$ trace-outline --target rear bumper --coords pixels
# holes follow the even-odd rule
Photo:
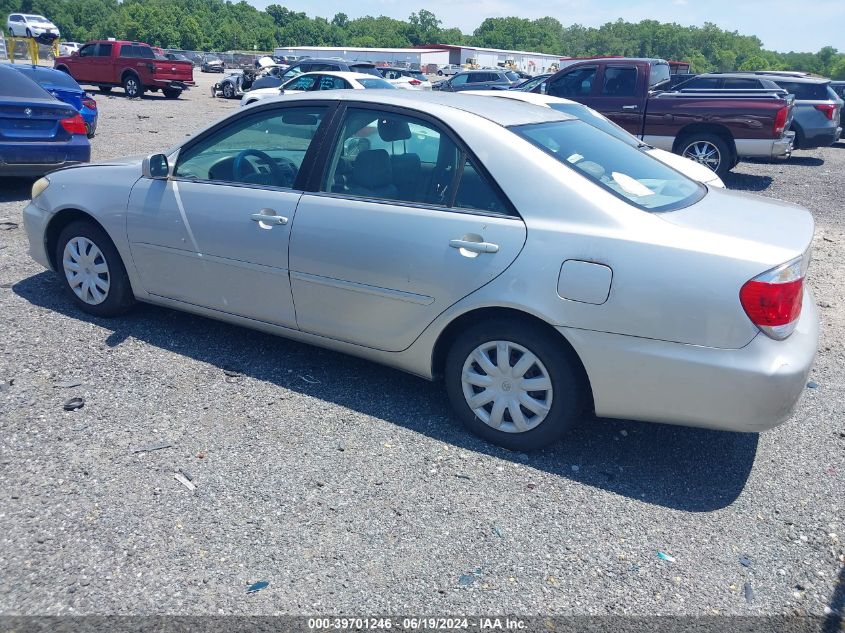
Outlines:
[[[197,84],[193,81],[171,80],[153,80],[150,84],[151,87],[162,88],[169,88],[181,90],[187,90]]]
[[[775,341],[760,333],[743,349],[718,349],[567,328],[557,328],[573,346],[583,362],[591,384],[597,416],[641,420],[742,432],[758,432],[775,427],[790,416],[803,390],[816,353],[818,337],[818,316],[812,295],[806,290],[800,321],[796,330],[786,341]]]
[[[837,142],[841,135],[841,127],[825,127],[827,128],[805,130],[801,145],[801,149],[809,149],[830,146]]]
[[[23,142],[15,143],[11,141],[0,143],[0,176],[21,177],[40,176],[60,168],[90,162],[91,147],[86,135],[73,135],[71,140],[64,142]]]
[[[763,158],[767,159],[778,158],[788,158],[791,154],[795,136],[794,132],[788,131],[781,138],[775,139],[735,139],[735,145],[738,158]]]
[[[88,162],[87,158],[86,160],[71,160],[58,163],[38,163],[34,164],[16,163],[9,164],[0,162],[0,178],[5,177],[35,177],[42,176],[58,169],[83,164]]]

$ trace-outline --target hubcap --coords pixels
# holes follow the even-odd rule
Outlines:
[[[137,86],[134,80],[128,80],[127,83],[127,90],[131,96],[135,94],[137,90]]]
[[[509,341],[490,341],[479,346],[469,354],[462,369],[462,389],[467,403],[477,417],[492,428],[509,433],[520,433],[532,430],[541,424],[548,414],[552,404],[553,390],[548,371],[538,357],[524,347]]]
[[[698,141],[689,145],[683,152],[683,156],[699,163],[707,167],[715,172],[718,168],[721,161],[721,157],[719,149],[714,144],[707,141]]]
[[[68,241],[63,252],[63,268],[68,284],[75,294],[85,303],[91,305],[97,305],[106,300],[110,286],[110,275],[107,263],[100,249],[92,242],[84,237],[77,237]]]

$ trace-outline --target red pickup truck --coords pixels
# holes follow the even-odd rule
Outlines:
[[[795,133],[788,131],[791,122],[794,97],[783,91],[753,90],[720,91],[713,93],[668,90],[670,75],[669,63],[660,59],[598,58],[570,63],[534,90],[552,96],[574,100],[597,110],[648,144],[696,160],[723,176],[743,157],[771,158],[788,157],[791,153]]]
[[[115,86],[122,86],[128,97],[141,97],[146,90],[154,92],[161,90],[167,99],[177,99],[182,91],[195,84],[193,80],[193,65],[188,61],[175,61],[157,58],[152,47],[145,43],[125,41],[104,40],[88,42],[77,51],[68,56],[60,56],[55,59],[54,67],[69,74],[80,84],[91,84],[99,86],[101,91],[108,92]]]

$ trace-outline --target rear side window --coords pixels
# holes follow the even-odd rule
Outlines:
[[[366,78],[362,79],[357,79],[358,83],[359,83],[366,89],[395,89],[395,86],[381,78]]]
[[[686,89],[709,90],[722,88],[721,87],[723,79],[716,77],[701,77],[692,79],[682,83],[677,86],[678,90]]]
[[[781,81],[775,81],[779,86],[795,96],[796,100],[828,100],[829,96],[827,90],[829,84],[812,82],[812,83]]]
[[[602,90],[602,95],[607,96],[626,97],[635,95],[636,84],[637,80],[637,71],[636,67],[605,67]]]
[[[510,128],[514,133],[524,138],[555,158],[567,167],[579,173],[599,186],[636,207],[648,211],[668,211],[690,206],[706,194],[704,187],[646,154],[582,121],[571,120],[518,126]]]
[[[753,89],[761,89],[762,87],[761,83],[759,80],[747,78],[725,78],[724,89],[740,89],[744,90]]]
[[[155,59],[154,51],[149,46],[131,45],[125,45],[121,47],[119,56],[123,58],[132,58]],[[104,45],[101,45],[101,50]],[[109,48],[109,55],[111,51]]]

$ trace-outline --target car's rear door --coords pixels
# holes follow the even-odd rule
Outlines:
[[[285,327],[296,327],[288,273],[288,244],[303,182],[319,143],[322,122],[328,119],[333,105],[324,101],[316,105],[300,101],[292,104],[269,104],[251,110],[207,132],[181,151],[169,180],[140,179],[131,192],[127,213],[127,229],[133,257],[144,287],[149,294]]]
[[[647,76],[634,64],[615,64],[609,63],[602,66],[595,88],[591,93],[580,98],[580,102],[600,112],[632,134],[638,135],[641,131],[645,109],[645,100]]]
[[[298,327],[305,331],[381,350],[398,351],[407,348],[441,312],[501,274],[516,258],[526,240],[526,226],[477,161],[440,122],[415,111],[354,103],[337,122],[334,142],[325,144],[324,164],[300,201],[292,228],[290,250],[290,274]]]

